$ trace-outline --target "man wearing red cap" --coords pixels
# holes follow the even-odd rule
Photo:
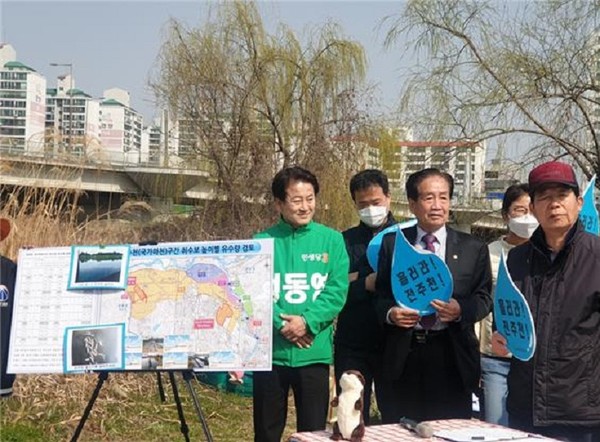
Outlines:
[[[16,266],[14,262],[0,255],[0,397],[9,397],[12,393],[12,388],[15,376],[6,374],[6,369],[8,357],[8,350],[12,317],[14,289],[16,274]],[[11,225],[8,219],[4,218],[0,218],[0,241],[4,240],[8,235],[11,229]]]
[[[600,238],[586,232],[577,218],[583,203],[574,171],[568,164],[554,161],[545,163],[533,169],[529,175],[531,210],[541,224],[528,242],[511,250],[508,256],[507,265],[512,278],[527,300],[534,320],[537,343],[535,354],[528,362],[512,358],[508,381],[509,391],[507,405],[511,427],[569,441],[585,442],[600,441]]]

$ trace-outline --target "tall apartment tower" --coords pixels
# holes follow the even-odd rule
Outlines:
[[[452,175],[455,181],[454,198],[458,204],[467,204],[484,196],[484,179],[486,148],[484,143],[472,141],[399,141],[398,146],[393,155],[383,166],[390,178],[391,193],[401,200],[406,198],[404,185],[409,175],[424,168],[437,168]]]
[[[165,167],[181,167],[189,164],[190,160],[197,160],[200,143],[195,131],[194,121],[189,119],[175,118],[170,114],[168,110],[163,109],[160,117],[156,118],[152,124],[143,129],[142,142],[142,146],[140,158],[140,162]]]
[[[164,143],[160,124],[155,124],[143,128],[142,133],[142,137],[140,159],[140,163],[149,165],[158,166],[160,165],[161,153],[162,147]]]
[[[93,99],[90,95],[79,89],[75,88],[75,82],[70,73],[57,77],[57,88],[47,88],[46,111],[46,143],[56,152],[67,152],[71,154],[88,155],[95,151],[100,144],[99,117],[100,105],[98,100]]]
[[[142,115],[130,107],[130,100],[129,93],[123,89],[113,88],[104,91],[104,98],[100,105],[100,135],[102,147],[102,153],[107,156],[110,162],[117,163],[139,163],[141,150],[142,138],[142,129],[143,119]]]
[[[2,151],[38,153],[44,150],[44,125],[46,85],[46,79],[32,68],[16,60],[16,52],[10,44],[0,44],[0,147]]]

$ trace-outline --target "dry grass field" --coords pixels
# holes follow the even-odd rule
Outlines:
[[[135,243],[145,240],[168,241],[184,241],[213,239],[223,235],[211,235],[204,217],[205,211],[196,216],[178,217],[158,217],[160,221],[140,222],[125,213],[86,217],[78,203],[79,193],[59,190],[18,188],[0,194],[0,216],[9,218],[13,224],[11,235],[0,244],[0,253],[16,261],[19,249],[26,246],[41,247],[81,244],[106,244]],[[166,374],[164,378],[167,399],[164,404],[159,399],[156,377],[152,374],[132,374],[120,373],[110,375],[102,390],[80,438],[81,441],[163,441],[182,440],[177,412]],[[62,441],[70,439],[97,381],[95,374],[84,375],[18,376],[13,397],[0,401],[0,440],[4,442],[13,441]],[[247,441],[252,439],[252,399],[222,392],[193,381],[215,441]],[[192,440],[204,440],[202,429],[183,383],[178,384]],[[295,420],[292,409],[286,434],[291,435]],[[120,211],[139,210],[139,205],[131,204]],[[239,235],[245,234],[241,229],[237,229]]]

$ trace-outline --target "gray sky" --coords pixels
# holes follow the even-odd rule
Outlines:
[[[146,85],[160,48],[166,23],[171,17],[195,26],[202,25],[210,4],[205,1],[62,1],[0,0],[0,41],[11,44],[17,52],[17,59],[35,69],[47,78],[48,87],[55,87],[57,76],[68,72],[68,68],[50,67],[50,63],[72,63],[76,87],[95,97],[100,97],[105,89],[118,87],[128,90],[131,95],[131,106],[142,113],[147,125],[155,113],[152,94]],[[383,111],[395,107],[401,86],[400,73],[401,58],[399,50],[383,50],[383,41],[388,25],[381,26],[382,19],[401,12],[403,2],[398,0],[385,2],[364,1],[360,2],[336,1],[327,2],[307,1],[290,1],[260,2],[259,6],[266,26],[271,30],[281,21],[302,34],[308,27],[331,21],[339,23],[348,37],[358,41],[366,48],[369,62],[368,83],[378,84],[378,95]]]

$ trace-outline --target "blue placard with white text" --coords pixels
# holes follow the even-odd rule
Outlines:
[[[416,219],[410,219],[410,220],[399,223],[388,227],[375,235],[371,240],[368,245],[366,253],[367,259],[371,268],[375,271],[377,271],[378,263],[379,253],[384,235],[392,231],[401,230],[416,225],[417,221]]]
[[[496,289],[494,299],[494,318],[498,332],[506,338],[508,350],[517,358],[524,361],[529,360],[534,355],[536,344],[535,329],[530,309],[524,297],[515,285],[507,270],[506,262],[506,258],[502,252],[498,273]]]
[[[409,243],[400,229],[396,234],[396,240],[392,264],[391,281],[392,291],[398,304],[404,307],[413,309],[418,311],[420,315],[428,315],[437,312],[430,304],[433,300],[449,301],[453,291],[453,283],[451,274],[445,262],[435,254],[425,250],[418,250]]]
[[[599,235],[600,232],[599,227],[599,217],[595,202],[595,189],[596,175],[594,175],[587,185],[583,195],[583,205],[579,215],[579,217],[586,231],[595,235]]]

